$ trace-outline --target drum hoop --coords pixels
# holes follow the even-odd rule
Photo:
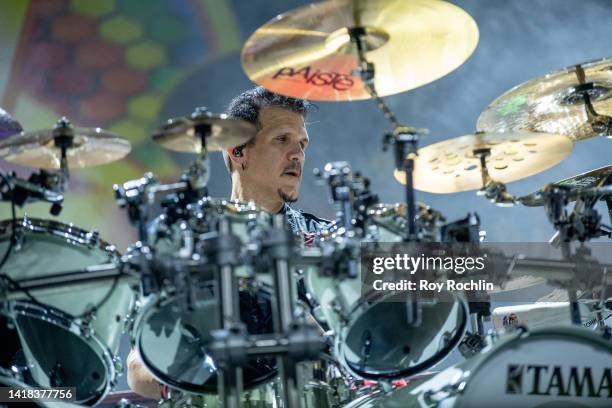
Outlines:
[[[175,387],[182,391],[204,395],[210,395],[216,393],[216,388],[210,387],[210,391],[205,390],[200,387],[180,381],[175,380],[154,366],[142,351],[142,334],[144,323],[151,312],[159,303],[164,304],[175,300],[177,296],[175,292],[169,293],[163,290],[161,294],[154,293],[149,295],[140,309],[137,317],[134,323],[134,328],[131,334],[132,342],[137,350],[144,365],[157,380],[170,386]],[[278,370],[273,370],[270,374],[260,381],[253,384],[252,388],[245,388],[245,391],[255,388],[270,381],[273,378],[278,375]]]
[[[36,305],[28,301],[18,300],[9,301],[9,316],[13,316],[17,314],[33,318],[50,323],[67,331],[77,336],[89,346],[97,356],[101,358],[103,365],[106,369],[107,379],[105,382],[104,389],[96,396],[84,401],[74,401],[78,404],[91,403],[97,404],[100,401],[110,392],[117,380],[118,373],[114,362],[118,359],[102,341],[98,337],[95,331],[89,336],[85,336],[84,331],[80,324],[76,323],[71,316],[51,306],[43,306]]]
[[[22,229],[39,234],[47,234],[64,239],[71,244],[83,246],[90,248],[97,248],[107,253],[112,260],[118,260],[121,255],[114,246],[88,231],[73,225],[72,223],[68,224],[56,221],[38,218],[23,217],[17,220],[17,229]],[[0,231],[5,232],[12,229],[12,220],[0,221]]]
[[[467,329],[469,318],[469,309],[464,297],[451,291],[444,291],[453,295],[459,305],[464,312],[466,317],[456,334],[446,346],[440,351],[430,358],[421,363],[397,372],[384,374],[370,374],[358,372],[351,367],[346,360],[344,353],[346,349],[346,338],[348,330],[363,313],[355,313],[360,310],[366,311],[371,305],[366,305],[366,302],[377,299],[390,297],[400,292],[395,291],[382,293],[375,291],[370,291],[356,303],[347,315],[347,322],[343,326],[340,333],[336,337],[335,345],[336,351],[336,355],[340,356],[339,363],[350,373],[359,378],[373,379],[375,380],[383,378],[393,380],[407,378],[429,368],[445,359],[456,347],[464,336]],[[437,359],[436,356],[442,356]]]

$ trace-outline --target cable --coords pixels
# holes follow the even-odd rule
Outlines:
[[[0,272],[7,261],[12,251],[14,244],[16,241],[16,229],[17,225],[16,216],[16,208],[14,198],[13,189],[9,181],[4,174],[0,171],[0,177],[6,185],[11,198],[12,229],[11,236],[8,248],[7,249],[0,262]]]

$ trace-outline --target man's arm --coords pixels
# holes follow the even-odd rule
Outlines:
[[[127,365],[128,369],[127,376],[127,382],[130,388],[136,393],[144,397],[159,400],[161,396],[162,387],[154,378],[146,368],[142,362],[138,353],[136,350],[132,349],[127,358]]]

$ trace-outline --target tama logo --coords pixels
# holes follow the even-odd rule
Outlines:
[[[612,398],[612,368],[594,370],[590,367],[570,367],[539,365],[509,365],[507,369],[506,394],[517,394],[547,396],[570,397]]]

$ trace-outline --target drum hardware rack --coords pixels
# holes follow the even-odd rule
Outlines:
[[[272,268],[274,286],[273,311],[272,315],[276,332],[264,335],[248,335],[244,325],[240,322],[238,303],[238,291],[233,269],[237,261],[236,253],[240,248],[240,242],[232,236],[229,220],[221,220],[219,231],[216,263],[221,267],[217,276],[220,311],[222,329],[211,332],[214,339],[208,347],[219,368],[220,382],[219,395],[224,407],[233,408],[240,406],[241,380],[241,367],[245,364],[248,357],[263,356],[276,356],[282,384],[283,401],[287,401],[288,406],[297,407],[301,405],[297,380],[297,362],[316,359],[325,346],[325,341],[321,339],[315,328],[303,321],[294,321],[293,296],[290,259],[294,258],[293,247],[294,235],[286,228],[286,221],[283,215],[275,215],[271,229],[266,230],[257,247],[257,254],[252,259],[259,259],[255,267],[255,273],[264,273]]]

